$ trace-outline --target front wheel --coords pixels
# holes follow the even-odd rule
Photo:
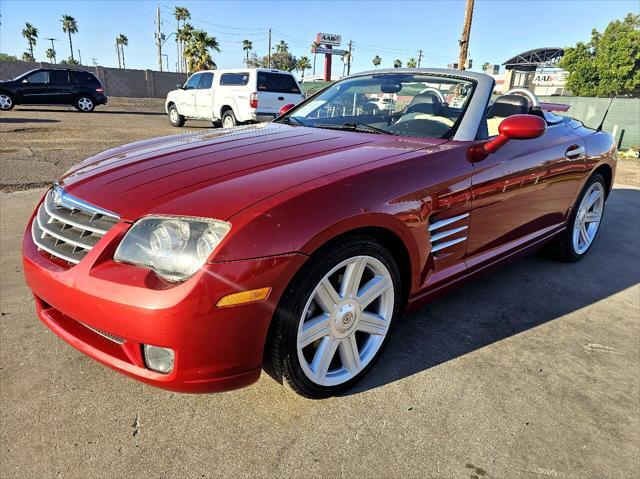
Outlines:
[[[604,178],[599,174],[595,174],[590,178],[576,202],[570,217],[566,231],[559,236],[555,241],[556,256],[565,261],[572,262],[582,259],[590,249],[596,238],[603,217],[606,197],[606,188]]]
[[[235,127],[237,125],[237,121],[234,114],[232,110],[226,110],[222,117],[222,124],[223,128],[227,128],[226,129]]]
[[[76,99],[74,104],[75,108],[81,112],[89,112],[93,111],[95,107],[95,103],[92,97],[86,96],[81,96]]]
[[[7,111],[12,110],[15,105],[15,103],[12,96],[6,93],[0,93],[0,110]]]
[[[171,105],[169,108],[169,112],[168,113],[170,124],[175,127],[181,127],[184,125],[185,121],[185,117],[179,114],[179,113],[175,105]]]
[[[378,358],[386,342],[391,325],[400,308],[401,298],[400,276],[395,260],[382,245],[368,238],[356,238],[342,242],[338,247],[326,249],[313,257],[288,288],[276,311],[267,349],[266,370],[279,381],[285,380],[297,393],[307,397],[318,398],[331,396],[347,389],[366,374]]]

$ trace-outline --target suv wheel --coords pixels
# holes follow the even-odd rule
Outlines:
[[[313,398],[320,398],[334,395],[348,388],[365,375],[379,357],[389,335],[390,326],[399,313],[401,298],[401,286],[399,270],[392,256],[381,244],[368,238],[359,237],[346,240],[336,248],[326,249],[313,257],[305,268],[303,274],[299,274],[288,287],[276,311],[265,354],[265,370],[280,382],[285,381],[299,394]]]
[[[94,110],[95,106],[94,99],[88,96],[80,96],[75,101],[74,105],[76,109],[82,112],[90,112]]]
[[[0,110],[7,111],[12,109],[15,105],[12,96],[6,93],[0,93]]]
[[[184,125],[185,121],[185,117],[179,114],[179,113],[175,105],[171,105],[169,108],[169,112],[168,112],[170,124],[175,127],[181,127]]]
[[[236,126],[237,125],[237,121],[234,114],[232,110],[226,110],[222,117],[222,124],[223,128],[232,128]]]

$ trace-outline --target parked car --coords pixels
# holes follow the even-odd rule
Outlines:
[[[178,89],[168,93],[165,104],[170,123],[174,126],[182,127],[186,119],[195,119],[212,121],[214,125],[230,128],[242,123],[271,121],[277,116],[281,107],[287,104],[298,104],[304,97],[294,76],[288,72],[276,70],[255,69],[242,69],[203,71],[193,74],[184,85],[178,85]]]
[[[0,110],[11,110],[15,105],[26,104],[49,105],[72,105],[81,112],[92,112],[97,105],[106,104],[108,99],[104,92],[104,88],[98,79],[93,73],[82,70],[68,69],[36,69],[25,73],[13,79],[0,81]]]
[[[345,390],[365,375],[379,358],[393,326],[407,307],[415,307],[497,265],[546,244],[565,262],[581,260],[594,244],[614,177],[617,147],[609,134],[588,128],[572,118],[551,114],[530,91],[511,91],[489,104],[495,80],[485,74],[455,70],[425,69],[393,69],[359,74],[341,80],[271,122],[216,133],[198,132],[148,140],[108,150],[81,162],[47,192],[28,223],[23,242],[23,270],[34,295],[39,319],[68,343],[111,368],[152,385],[183,392],[225,391],[256,382],[263,369],[304,396],[325,397]],[[348,101],[379,93],[398,95],[394,110],[343,109]],[[440,100],[441,92],[457,91],[456,108]]]

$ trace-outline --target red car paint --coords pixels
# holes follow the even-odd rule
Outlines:
[[[407,286],[407,306],[414,307],[481,271],[542,243],[564,229],[572,204],[589,175],[598,167],[612,180],[615,170],[615,147],[609,135],[592,131],[573,121],[549,126],[542,138],[509,141],[496,152],[479,156],[472,154],[484,143],[412,138],[266,124],[225,132],[192,133],[145,141],[103,152],[79,165],[60,182],[68,193],[107,210],[119,212],[121,219],[76,267],[58,263],[38,250],[31,236],[31,218],[24,236],[23,260],[26,279],[35,296],[40,319],[64,340],[95,359],[123,373],[158,387],[185,392],[223,391],[248,385],[259,378],[264,346],[272,315],[289,281],[317,248],[339,235],[361,229],[386,238],[403,271]],[[167,283],[150,270],[112,261],[115,249],[133,221],[150,214],[201,216],[229,221],[233,227],[209,261],[195,276],[180,284]],[[470,215],[459,223],[468,227],[468,239],[439,254],[431,254],[428,223],[466,213]],[[141,343],[173,348],[176,352],[175,367],[167,376],[145,368],[141,354]],[[224,309],[214,306],[226,294],[264,287],[272,287],[268,300]],[[127,340],[122,346],[110,341],[80,323]],[[571,160],[564,153],[577,146],[585,146],[588,154]]]

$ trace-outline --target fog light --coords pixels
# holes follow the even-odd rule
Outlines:
[[[144,344],[143,347],[144,357],[145,363],[148,368],[158,372],[166,374],[171,372],[173,370],[174,362],[174,352],[172,349],[153,346]]]

